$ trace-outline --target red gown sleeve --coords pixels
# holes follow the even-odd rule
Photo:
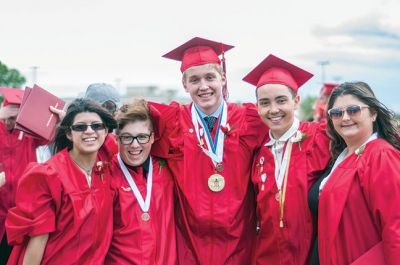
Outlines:
[[[370,156],[362,163],[358,170],[363,191],[368,205],[371,210],[373,217],[378,228],[381,228],[382,237],[386,264],[393,265],[400,264],[400,209],[399,205],[400,199],[400,152],[391,147],[390,149],[380,150],[375,152],[371,152]]]
[[[56,209],[58,209],[61,202],[61,183],[56,176],[57,172],[46,164],[34,164],[32,163],[21,179],[17,188],[16,207],[10,209],[7,216],[6,223],[6,227],[9,245],[22,244],[25,238],[33,236],[48,233],[55,231],[56,215]]]
[[[249,103],[244,103],[243,106],[246,110],[245,115],[245,121],[244,125],[240,130],[241,138],[239,138],[248,144],[246,145],[250,144],[249,148],[254,149],[260,147],[264,142],[268,135],[268,128],[264,122],[263,122],[258,113],[257,107],[253,104]]]
[[[182,138],[180,137],[181,133],[181,127],[179,118],[179,114],[181,106],[177,103],[173,102],[169,105],[156,103],[152,102],[147,102],[150,108],[150,112],[152,120],[153,121],[155,142],[152,146],[151,154],[158,157],[165,158],[171,158],[181,154],[180,147],[184,146],[183,145]]]
[[[308,185],[309,189],[321,175],[326,168],[329,163],[331,157],[329,148],[329,144],[330,140],[326,133],[326,120],[322,120],[321,122],[309,122],[304,124],[310,128],[305,129],[305,133],[309,135],[305,137],[312,137],[310,144],[308,144],[305,151],[308,157],[307,162],[307,167]]]

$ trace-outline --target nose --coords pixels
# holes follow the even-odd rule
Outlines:
[[[209,88],[209,86],[206,80],[202,78],[200,81],[200,88],[201,90],[205,90]]]
[[[92,128],[91,126],[88,126],[86,130],[85,129],[84,133],[88,133],[89,134],[93,132],[95,132]]]
[[[134,138],[131,144],[131,146],[136,147],[140,146],[139,142],[138,142],[137,138]]]
[[[275,103],[271,103],[269,107],[269,112],[271,113],[275,113],[279,112],[279,109]]]
[[[342,120],[349,120],[350,118],[350,117],[347,112],[348,111],[343,111],[343,115]]]

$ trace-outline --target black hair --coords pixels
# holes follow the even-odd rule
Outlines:
[[[67,137],[67,133],[71,131],[70,127],[73,123],[74,119],[77,114],[85,112],[94,113],[98,114],[105,126],[110,133],[117,126],[116,122],[110,113],[104,108],[94,101],[89,99],[78,98],[71,102],[67,108],[66,115],[57,128],[55,136],[53,142],[53,152],[55,153],[60,151],[65,148],[72,149],[73,144]]]

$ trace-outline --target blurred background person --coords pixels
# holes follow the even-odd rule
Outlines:
[[[380,103],[369,86],[362,82],[347,82],[338,86],[331,95],[328,104],[328,126],[327,130],[331,138],[331,148],[333,167],[330,173],[314,185],[309,194],[309,203],[312,210],[318,217],[318,250],[313,253],[313,264],[351,264],[356,261],[360,264],[387,264],[391,265],[400,264],[400,150],[400,144],[393,117],[393,113]]]
[[[16,200],[16,207],[10,209],[7,217],[6,226],[9,243],[14,245],[8,264],[103,264],[112,236],[112,201],[113,197],[110,184],[111,179],[107,157],[98,156],[98,151],[103,144],[108,132],[116,128],[116,123],[112,116],[103,108],[93,101],[85,99],[77,99],[70,104],[67,110],[66,115],[57,129],[54,142],[55,154],[51,159],[42,164],[31,164],[19,182]]]
[[[5,232],[5,220],[8,209],[15,206],[15,195],[18,182],[27,165],[31,162],[37,161],[36,152],[37,147],[46,143],[45,141],[33,137],[19,130],[15,129],[15,124],[24,93],[24,90],[13,88],[0,88],[0,92],[4,98],[0,110],[0,162],[2,166],[3,174],[0,175],[0,234],[1,241],[0,252],[0,262],[6,262],[12,247],[8,245]]]
[[[116,130],[119,152],[114,158],[112,164],[112,187],[115,192],[114,207],[114,225],[112,242],[106,260],[105,264],[168,265],[177,264],[175,223],[174,214],[174,184],[172,175],[165,161],[150,154],[155,138],[154,125],[151,119],[149,108],[144,100],[136,100],[123,106],[117,116],[118,126]]]
[[[105,83],[93,83],[88,86],[86,90],[84,98],[90,99],[95,101],[110,112],[114,117],[120,104],[120,96],[116,88],[115,89],[112,85]]]
[[[313,120],[315,121],[319,121],[323,119],[326,119],[326,108],[329,97],[334,89],[340,84],[327,82],[322,84],[323,85],[320,91],[320,93],[319,97],[315,103],[315,107],[313,115]]]

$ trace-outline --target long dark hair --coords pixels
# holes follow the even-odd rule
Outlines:
[[[400,150],[399,137],[394,117],[394,113],[378,100],[369,85],[363,82],[345,82],[334,89],[328,101],[327,110],[331,109],[339,96],[346,95],[352,95],[368,106],[371,112],[377,114],[376,120],[373,124],[373,131],[377,133],[379,138],[384,139],[397,149]],[[342,151],[346,148],[346,144],[342,137],[335,131],[332,121],[329,117],[328,120],[327,132],[331,139],[330,145],[332,157],[334,161]]]
[[[97,113],[100,117],[105,126],[110,133],[117,126],[116,122],[112,116],[109,112],[94,101],[87,99],[78,98],[71,102],[66,111],[66,115],[57,129],[53,143],[53,152],[55,153],[60,151],[65,148],[72,149],[73,143],[68,139],[66,135],[70,131],[70,127],[73,123],[75,116],[80,113],[86,112]]]

